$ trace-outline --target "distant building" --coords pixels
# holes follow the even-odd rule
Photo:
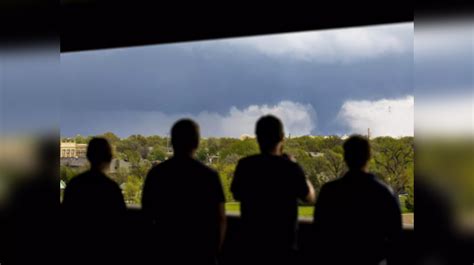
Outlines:
[[[87,144],[79,144],[74,141],[74,140],[67,139],[60,142],[60,158],[86,158]]]
[[[60,165],[72,168],[83,169],[87,168],[89,167],[89,163],[87,159],[83,157],[64,157],[60,158]],[[115,173],[121,170],[129,171],[131,166],[130,162],[120,159],[112,159],[108,173]]]
[[[255,138],[255,136],[248,134],[242,134],[239,138],[240,140],[253,139]]]
[[[83,168],[88,167],[89,164],[87,159],[84,157],[61,157],[60,160],[60,165],[72,168]]]

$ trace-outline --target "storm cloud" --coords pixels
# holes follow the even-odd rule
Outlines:
[[[198,117],[203,113],[210,113],[209,120],[215,115],[225,117],[233,109],[243,111],[255,106],[278,106],[283,102],[290,102],[302,106],[310,106],[316,114],[311,122],[314,126],[305,127],[304,134],[340,134],[348,127],[335,121],[344,102],[351,100],[375,100],[385,98],[399,98],[413,93],[413,23],[285,34],[173,44],[93,51],[62,54],[61,59],[61,134],[68,135],[97,133],[100,127],[112,131],[121,129],[125,135],[134,132],[137,121],[155,113],[169,117],[187,116]],[[85,119],[86,113],[121,113],[121,117],[134,116],[124,124],[120,124],[112,117],[102,120],[100,124],[94,122],[95,116]],[[212,123],[203,121],[206,127],[213,128]],[[156,131],[154,125],[149,128],[149,133]],[[238,132],[227,132],[232,136]],[[128,129],[122,127],[129,123]]]
[[[316,114],[311,105],[288,101],[284,101],[274,105],[251,105],[242,109],[232,106],[224,113],[208,112],[206,111],[195,114],[191,113],[179,113],[167,114],[162,112],[154,111],[139,112],[133,111],[105,111],[95,112],[85,111],[77,114],[79,123],[86,123],[92,127],[86,129],[91,134],[100,134],[108,131],[112,131],[121,137],[125,137],[131,134],[154,135],[168,135],[172,124],[177,120],[183,118],[190,118],[195,120],[200,124],[202,137],[239,137],[244,134],[253,135],[255,123],[262,115],[272,114],[278,116],[285,125],[285,132],[294,136],[309,135],[316,128]],[[79,129],[75,132],[83,134],[85,130]],[[113,128],[109,127],[111,123],[115,126]]]

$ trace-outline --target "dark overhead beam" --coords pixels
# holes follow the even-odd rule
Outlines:
[[[96,3],[92,1],[76,1],[64,2],[61,7],[61,51],[65,52],[144,45],[232,37],[334,28],[413,21],[413,9],[410,3],[399,1],[389,1],[367,2],[367,5],[360,1],[355,4],[350,4],[351,1],[329,1],[323,5],[318,3],[315,7],[297,5],[296,3],[278,4],[276,0],[274,6],[264,6],[246,5],[242,3],[228,3],[212,7],[187,3],[168,5],[149,5],[141,0],[131,0],[127,2],[116,1]]]

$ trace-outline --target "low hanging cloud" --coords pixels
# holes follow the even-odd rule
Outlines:
[[[254,134],[255,123],[262,115],[272,114],[280,118],[284,124],[286,133],[297,136],[302,135],[309,135],[315,127],[316,113],[311,105],[288,101],[283,101],[275,105],[253,105],[241,110],[233,106],[226,115],[222,115],[206,113],[202,113],[197,116],[196,120],[203,124],[203,134],[208,135],[219,134],[215,136],[227,136],[238,137],[243,134]],[[206,129],[213,128],[213,130]]]
[[[93,125],[86,129],[93,128],[93,131],[70,132],[62,132],[67,136],[78,134],[98,134],[111,131],[122,137],[126,137],[132,134],[155,135],[167,135],[174,122],[182,118],[192,118],[200,124],[202,137],[239,137],[244,134],[254,135],[256,121],[263,115],[272,114],[280,118],[284,124],[286,134],[291,134],[292,136],[309,135],[316,127],[316,112],[310,104],[306,104],[290,101],[282,101],[274,105],[251,105],[242,109],[235,107],[231,107],[227,113],[223,114],[212,112],[202,112],[196,115],[188,114],[166,114],[162,112],[152,111],[142,112],[144,111],[99,112],[77,113],[77,116]],[[81,122],[79,119],[73,119],[77,122]]]
[[[415,118],[416,122],[416,133],[425,136],[446,136],[453,137],[474,136],[474,95],[471,91],[454,94],[450,89],[449,94],[424,96],[422,99],[417,101]]]
[[[394,137],[407,136],[414,136],[414,96],[407,96],[407,97],[395,99],[382,99],[373,101],[365,100],[347,100],[342,106],[337,118],[342,123],[349,128],[349,133],[366,134],[369,127],[372,136],[390,136]]]
[[[413,23],[404,23],[404,24],[377,26],[360,27],[334,30],[327,30],[270,35],[233,39],[226,39],[213,43],[229,45],[227,47],[243,47],[271,57],[309,61],[313,61],[329,63],[340,62],[345,63],[378,57],[389,54],[399,54],[412,51],[413,47]],[[206,43],[200,43],[201,47],[205,47]]]

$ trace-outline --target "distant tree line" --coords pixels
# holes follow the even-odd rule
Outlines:
[[[121,138],[110,132],[98,136],[106,137],[113,147],[116,158],[128,162],[130,166],[126,169],[119,168],[116,172],[110,174],[113,179],[119,183],[124,191],[125,199],[132,204],[140,204],[141,189],[148,170],[155,164],[163,161],[172,156],[170,138],[156,135],[152,136],[132,135],[126,138]],[[393,138],[389,137],[378,137],[370,140],[372,147],[372,159],[369,166],[369,170],[390,186],[398,194],[406,197],[405,205],[408,210],[414,210],[413,195],[414,169],[414,137]],[[342,145],[344,141],[340,136],[302,136],[285,139],[284,151],[294,157],[302,167],[318,193],[323,184],[341,176],[347,170],[344,163]],[[237,162],[240,158],[259,153],[258,145],[255,139],[251,138],[242,139],[223,137],[221,138],[208,138],[202,139],[196,155],[197,159],[215,169],[219,172],[227,201],[234,201],[229,189]],[[67,183],[76,174],[83,169],[73,169],[61,166],[61,178]],[[87,143],[92,136],[85,137],[78,135],[74,138],[77,143]]]

